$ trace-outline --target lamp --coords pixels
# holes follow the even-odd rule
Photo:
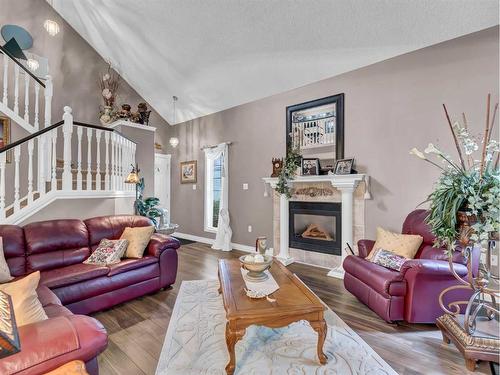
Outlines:
[[[136,195],[134,205],[134,211],[136,215],[138,212],[137,202],[139,199],[139,190],[142,185],[143,187],[144,179],[140,177],[139,178],[139,174],[140,170],[137,163],[135,166],[131,164],[132,168],[131,172],[128,175],[124,182],[127,183],[131,184],[135,184],[135,189]]]
[[[20,351],[20,343],[11,298],[7,293],[0,291],[0,359],[16,353]]]
[[[172,98],[173,110],[173,125],[177,124],[176,123],[176,102],[178,101],[178,97],[177,96],[173,96]],[[179,139],[176,137],[171,137],[169,140],[170,145],[174,148],[176,148],[177,147],[179,143]]]

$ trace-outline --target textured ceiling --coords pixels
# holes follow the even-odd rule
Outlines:
[[[291,89],[424,47],[499,24],[498,0],[204,0],[51,0],[52,5],[102,56],[115,64],[122,75],[168,122],[173,124],[172,95],[178,96],[176,123],[188,120]]]

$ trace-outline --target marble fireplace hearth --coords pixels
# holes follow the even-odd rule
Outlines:
[[[371,198],[369,190],[368,176],[362,174],[346,175],[297,176],[292,182],[292,195],[290,201],[299,202],[336,202],[341,203],[341,233],[337,233],[341,238],[341,256],[308,250],[289,247],[289,200],[275,190],[278,178],[263,178],[263,180],[273,188],[273,238],[275,257],[284,264],[288,265],[296,261],[302,263],[310,264],[330,269],[328,276],[343,278],[344,272],[342,265],[343,259],[347,256],[345,243],[349,243],[356,253],[357,249],[356,242],[364,237],[365,229],[365,200]]]

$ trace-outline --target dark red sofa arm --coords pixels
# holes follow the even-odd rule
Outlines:
[[[364,258],[366,258],[373,248],[375,242],[376,241],[363,239],[358,241],[358,249],[359,257]]]
[[[177,239],[170,236],[158,233],[154,233],[152,236],[147,249],[147,254],[154,256],[159,258],[162,252],[168,249],[176,250],[180,247],[180,243]]]
[[[422,275],[436,276],[438,275],[454,277],[449,267],[449,262],[441,260],[423,259],[412,259],[405,262],[401,268],[400,272],[405,275],[413,275],[417,274]],[[463,277],[467,275],[467,267],[462,264],[454,263],[454,269],[459,276]]]
[[[19,334],[21,346],[21,351],[13,355],[0,359],[0,374],[39,374],[48,372],[57,368],[70,361],[79,359],[85,362],[90,361],[107,348],[107,334],[102,324],[93,318],[81,315],[73,315],[71,316],[57,317],[19,327]]]

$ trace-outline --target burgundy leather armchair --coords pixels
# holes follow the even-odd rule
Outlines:
[[[154,233],[141,259],[124,259],[120,263],[107,266],[88,265],[82,263],[95,250],[102,238],[117,239],[126,227],[150,226],[152,221],[142,216],[125,215],[99,217],[86,220],[55,220],[32,223],[23,227],[14,225],[0,225],[0,235],[3,239],[4,253],[12,276],[21,277],[37,270],[41,273],[38,295],[49,319],[19,328],[21,352],[0,360],[0,374],[13,374],[32,375],[46,373],[69,361],[77,359],[85,361],[88,373],[98,375],[97,356],[107,347],[107,335],[105,329],[96,319],[82,315],[109,308],[115,305],[167,287],[175,282],[177,270],[177,250],[180,246],[179,241],[171,237]]]
[[[425,222],[427,210],[416,210],[409,214],[404,223],[402,230],[402,234],[417,234],[423,236],[423,241],[414,259],[407,261],[399,272],[372,263],[364,258],[372,251],[375,241],[367,240],[359,240],[358,245],[359,256],[348,255],[345,259],[343,265],[345,271],[344,287],[381,317],[389,322],[403,320],[413,323],[434,323],[436,319],[444,313],[439,305],[438,298],[441,292],[446,288],[459,283],[452,274],[449,268],[448,258],[443,249],[433,247],[434,237]],[[453,253],[453,260],[457,274],[464,278],[467,277],[466,261],[458,250]],[[453,301],[466,300],[470,297],[471,291],[460,289],[446,294],[444,298],[445,305]],[[479,264],[480,248],[474,248],[472,254],[473,273],[476,274]]]

